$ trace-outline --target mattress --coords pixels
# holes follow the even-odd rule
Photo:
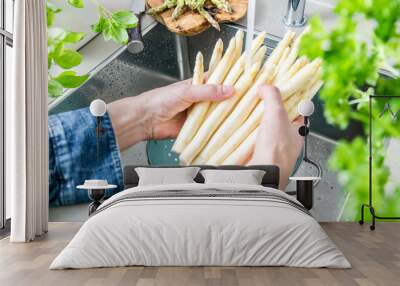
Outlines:
[[[350,268],[349,262],[307,210],[295,199],[276,189],[261,186],[233,184],[200,184],[195,183],[159,186],[142,186],[129,189],[115,195],[103,203],[99,208],[84,224],[72,240],[51,264],[50,269],[112,267],[141,265],[146,266],[276,266]]]

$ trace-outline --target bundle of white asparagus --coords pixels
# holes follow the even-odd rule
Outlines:
[[[297,108],[298,103],[304,99],[312,99],[323,83],[320,78],[321,70],[321,60],[317,59],[310,62],[306,57],[299,57],[298,52],[300,39],[307,30],[296,38],[294,32],[288,31],[265,62],[264,59],[267,49],[263,44],[266,36],[265,32],[258,35],[253,41],[251,47],[251,57],[242,52],[243,46],[243,32],[239,31],[230,41],[224,55],[222,39],[217,41],[209,64],[208,77],[205,83],[203,55],[198,53],[195,66],[192,84],[196,85],[207,84],[214,84],[233,85],[236,93],[228,99],[220,102],[204,102],[198,103],[191,107],[186,120],[176,140],[172,150],[178,154],[182,165],[198,164],[217,165],[245,165],[253,152],[256,141],[258,129],[264,110],[264,105],[258,94],[259,87],[264,84],[271,84],[278,87],[290,120],[294,120],[298,117]],[[245,63],[251,59],[251,65]]]

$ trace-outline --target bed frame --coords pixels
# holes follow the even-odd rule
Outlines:
[[[238,165],[233,166],[229,165],[221,166],[214,166],[198,165],[202,170],[207,169],[232,170],[262,170],[266,172],[265,176],[263,177],[262,184],[263,186],[278,189],[279,183],[279,170],[278,166],[266,165],[238,166]],[[181,168],[181,166],[147,166],[133,165],[129,165],[124,167],[124,189],[135,187],[138,185],[139,179],[138,175],[135,170],[135,168],[140,167],[154,168],[158,167],[169,168]],[[204,183],[204,179],[200,173],[194,178],[197,183]]]

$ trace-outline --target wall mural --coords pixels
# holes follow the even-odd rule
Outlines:
[[[358,220],[359,206],[364,202],[368,180],[367,107],[364,99],[371,94],[394,94],[387,78],[378,77],[377,56],[366,54],[342,54],[338,45],[332,52],[338,57],[332,57],[322,48],[325,41],[335,42],[334,34],[324,30],[319,20],[310,20],[311,32],[301,36],[288,33],[279,43],[262,33],[254,40],[250,56],[244,54],[244,35],[238,27],[221,25],[221,32],[210,29],[197,36],[185,37],[170,33],[161,25],[155,26],[144,35],[144,51],[136,55],[123,47],[111,58],[100,64],[88,79],[87,74],[78,79],[76,73],[65,73],[53,78],[57,82],[68,84],[63,78],[80,80],[63,97],[50,105],[51,129],[64,128],[64,133],[52,132],[50,138],[62,138],[67,131],[74,135],[76,140],[49,152],[59,152],[72,147],[72,143],[84,147],[87,159],[61,164],[62,168],[50,173],[60,182],[69,183],[50,195],[51,204],[61,205],[88,199],[85,193],[58,195],[61,189],[73,189],[82,182],[82,178],[101,176],[121,190],[122,173],[115,175],[114,169],[127,165],[226,165],[271,164],[269,153],[274,140],[288,147],[290,156],[285,179],[291,176],[323,176],[315,192],[315,206],[312,211],[314,216],[321,221]],[[271,98],[260,98],[259,82],[266,82],[279,87],[283,106],[288,114],[290,128],[282,128],[282,123],[270,108],[276,104]],[[377,142],[382,142],[385,138],[400,138],[397,128],[390,127],[385,115],[390,115],[394,122],[400,115],[400,111],[391,103],[373,109],[382,119],[382,132],[377,134]],[[376,165],[381,184],[379,188],[380,200],[386,201],[385,189],[390,171],[382,158]],[[368,61],[370,74],[353,72],[353,77],[342,76],[346,61],[355,64]],[[107,103],[107,112],[97,118],[90,113],[89,106],[97,98]],[[304,100],[312,100],[314,105],[312,115],[305,122],[297,107]],[[208,93],[201,89],[202,83],[219,84],[235,87],[216,91],[213,98],[206,98]],[[355,42],[349,27],[339,26],[348,37],[342,48],[363,45]],[[299,130],[302,135],[308,135],[307,150],[298,142]],[[79,133],[91,134],[86,141],[79,141]],[[394,196],[389,213],[395,212],[397,196]],[[295,188],[295,182],[289,182],[286,190],[291,193]],[[54,54],[53,63],[58,65],[63,62]],[[59,95],[62,87],[58,86],[53,95]],[[189,79],[192,78],[192,89],[187,89]],[[321,90],[322,80],[330,83]],[[103,170],[94,172],[96,166],[104,166]],[[333,69],[323,70],[323,65],[329,65]],[[91,126],[90,130],[82,128],[85,124]],[[133,20],[125,26],[134,27]],[[359,168],[367,170],[360,175]],[[147,117],[149,108],[153,116]],[[365,88],[364,82],[372,83]],[[77,120],[73,124],[71,115]],[[105,30],[99,30],[106,37]],[[280,128],[280,133],[273,128]]]

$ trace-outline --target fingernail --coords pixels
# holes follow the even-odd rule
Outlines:
[[[234,93],[234,89],[233,86],[224,85],[222,88],[223,95],[232,95],[230,94]]]

